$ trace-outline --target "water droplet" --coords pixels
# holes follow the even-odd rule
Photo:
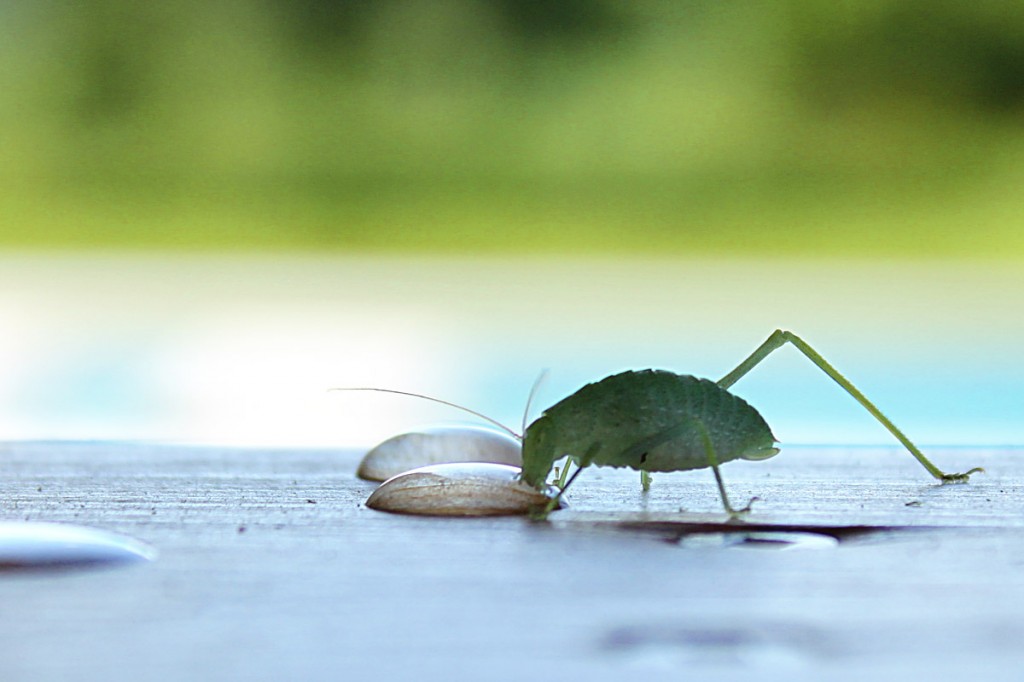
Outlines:
[[[93,528],[68,524],[41,522],[0,522],[0,570],[80,566],[102,564],[130,563],[155,560],[156,551],[152,546],[129,537]]]
[[[519,441],[506,434],[482,427],[451,427],[426,428],[422,430],[398,435],[388,439],[371,449],[360,463],[357,474],[361,479],[382,481],[415,468],[435,464],[457,462],[487,462],[521,466],[521,447]]]

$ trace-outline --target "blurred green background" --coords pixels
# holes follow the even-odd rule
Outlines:
[[[773,2],[706,0],[243,0],[142,3],[129,0],[25,1],[0,4],[0,247],[147,247],[193,249],[542,253],[735,254],[1016,257],[1024,252],[1024,2],[994,0],[777,0]]]

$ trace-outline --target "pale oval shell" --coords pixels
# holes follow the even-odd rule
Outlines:
[[[367,507],[377,510],[409,514],[443,516],[482,516],[521,515],[547,504],[552,500],[548,495],[522,482],[519,478],[520,471],[518,467],[501,464],[474,462],[470,463],[448,463],[427,466],[405,472],[387,480],[371,494],[366,503]]]
[[[383,481],[405,471],[432,464],[456,462],[487,462],[521,466],[521,447],[519,441],[504,433],[483,427],[448,426],[431,428],[403,434],[387,439],[370,450],[361,461],[357,471],[359,477],[368,480]]]

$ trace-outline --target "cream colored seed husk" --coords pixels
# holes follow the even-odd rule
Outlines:
[[[400,474],[386,481],[371,494],[366,503],[367,507],[377,510],[409,514],[443,516],[489,516],[526,514],[532,509],[543,507],[550,501],[550,497],[519,480],[520,468],[501,464],[475,462],[471,463],[450,463],[426,466]]]

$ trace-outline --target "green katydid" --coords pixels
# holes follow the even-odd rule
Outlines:
[[[946,473],[932,463],[879,409],[805,341],[789,331],[776,330],[752,353],[718,382],[661,370],[627,371],[587,385],[546,410],[519,435],[482,414],[443,400],[428,399],[461,409],[498,425],[522,440],[522,481],[536,489],[543,489],[557,461],[567,457],[578,467],[571,477],[566,477],[567,467],[561,470],[558,495],[537,513],[542,517],[557,507],[559,499],[587,466],[629,467],[640,471],[645,490],[649,486],[650,473],[712,468],[725,511],[733,518],[750,509],[735,509],[730,503],[719,468],[722,463],[738,459],[759,460],[777,455],[776,440],[767,424],[756,409],[728,389],[774,351],[790,343],[833,380],[881,423],[932,475],[941,482],[965,482],[982,468],[974,468],[962,473]]]

